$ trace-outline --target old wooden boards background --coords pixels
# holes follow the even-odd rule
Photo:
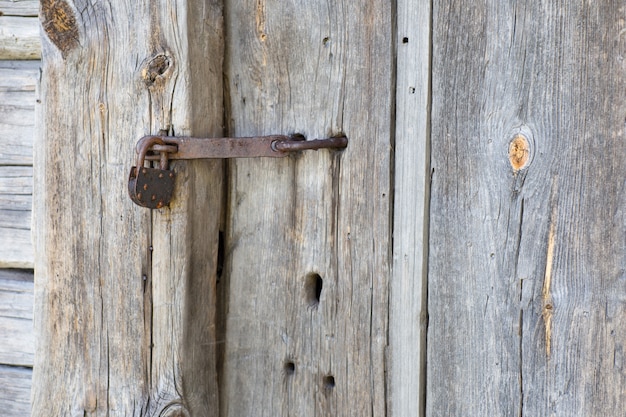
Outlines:
[[[36,85],[39,74],[40,59],[39,21],[37,17],[38,1],[34,0],[8,1],[0,0],[0,410],[3,415],[28,415],[30,408],[29,401],[34,350],[33,315],[33,249],[31,241],[32,172],[32,147],[35,128]]]
[[[616,1],[574,5],[563,2],[485,2],[415,1],[348,3],[237,1],[223,2],[128,2],[98,3],[43,1],[44,54],[41,128],[35,152],[36,234],[36,327],[39,338],[32,396],[34,415],[352,415],[356,416],[611,415],[626,406],[624,360],[626,300],[625,155],[626,6]],[[177,198],[171,208],[150,213],[131,204],[124,187],[138,137],[163,129],[179,135],[299,133],[311,139],[346,133],[351,143],[345,152],[317,151],[282,160],[250,160],[177,163]],[[218,227],[222,232],[223,265],[218,265]]]
[[[626,196],[625,131],[626,103],[626,6],[622,1],[588,2],[513,2],[485,1],[466,7],[456,2],[433,2],[432,123],[432,174],[428,290],[427,415],[452,415],[595,416],[621,413],[626,404],[626,372],[624,361],[626,334]],[[509,145],[515,138],[521,139],[517,150]]]

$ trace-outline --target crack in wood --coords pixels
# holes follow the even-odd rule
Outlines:
[[[551,352],[552,320],[554,312],[553,300],[552,299],[551,290],[553,271],[553,265],[555,249],[557,211],[556,198],[557,180],[555,179],[553,183],[552,194],[552,207],[548,237],[546,263],[542,293],[543,306],[542,315],[544,321],[545,333],[546,355],[549,359]]]

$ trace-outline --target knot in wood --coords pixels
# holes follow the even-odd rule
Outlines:
[[[510,143],[509,148],[509,160],[512,167],[514,171],[518,171],[524,168],[528,165],[530,157],[530,145],[528,139],[524,136],[518,133],[513,139]]]
[[[165,78],[167,73],[171,66],[171,59],[167,55],[163,54],[159,54],[151,59],[147,63],[142,70],[141,75],[144,82],[148,87],[152,86],[157,80],[161,78]]]
[[[168,405],[159,413],[159,417],[190,417],[190,413],[185,406],[177,402]]]
[[[60,0],[41,0],[41,21],[43,29],[49,39],[60,51],[64,57],[79,44],[79,34],[74,13],[71,7],[66,1]]]

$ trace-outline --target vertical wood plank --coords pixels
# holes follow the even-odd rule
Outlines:
[[[245,0],[228,2],[225,12],[227,37],[225,66],[229,104],[229,133],[235,135],[299,133],[311,139],[345,133],[351,142],[342,153],[325,150],[306,153],[282,160],[241,160],[230,162],[225,267],[221,283],[227,292],[221,396],[222,416],[332,415],[383,416],[386,411],[384,354],[387,341],[388,291],[390,268],[390,201],[391,145],[394,74],[392,33],[393,13],[388,2],[376,1],[364,4],[287,1],[279,3]]]
[[[213,320],[218,217],[197,216],[200,208],[219,213],[221,170],[218,163],[179,164],[172,167],[178,172],[176,196],[171,208],[153,212],[134,206],[126,193],[128,173],[135,160],[134,144],[143,135],[166,129],[175,134],[209,135],[222,133],[222,15],[220,2],[86,2],[42,1],[44,40],[41,115],[35,155],[35,209],[36,243],[35,326],[38,337],[33,380],[33,415],[146,416],[213,415],[217,407]]]
[[[430,179],[430,89],[431,1],[399,0],[397,4],[397,34],[396,38],[397,60],[395,143],[393,254],[393,273],[390,285],[389,318],[389,369],[388,384],[389,416],[423,415],[425,395],[425,371],[427,316],[427,304],[428,206]]]
[[[432,186],[428,300],[429,306],[427,416],[506,415],[610,415],[623,408],[626,398],[622,356],[626,335],[619,324],[626,319],[625,195],[624,132],[626,69],[624,65],[626,8],[618,0],[596,3],[477,2],[436,2],[434,7],[432,141]]]

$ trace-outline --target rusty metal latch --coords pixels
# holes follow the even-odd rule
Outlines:
[[[136,149],[138,155],[136,166],[132,167],[129,175],[128,188],[131,200],[140,206],[152,209],[157,209],[168,206],[173,195],[175,175],[174,171],[168,169],[169,160],[274,157],[284,157],[293,152],[330,148],[335,149],[347,148],[348,140],[345,136],[340,136],[326,139],[306,140],[301,136],[270,135],[266,136],[234,138],[207,138],[156,136],[145,136],[138,141]],[[144,166],[147,160],[149,166]]]

